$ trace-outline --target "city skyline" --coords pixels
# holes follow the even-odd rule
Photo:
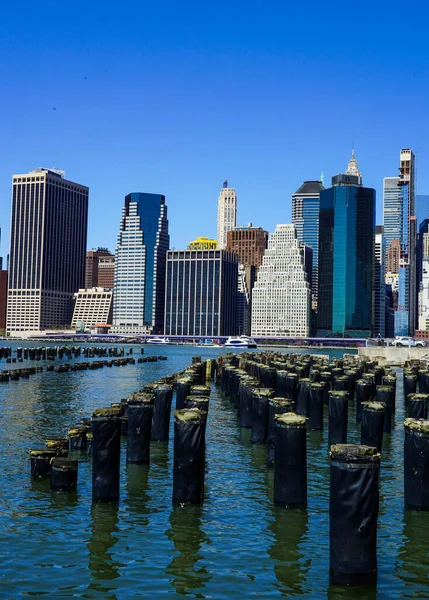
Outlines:
[[[293,197],[297,193],[292,191],[284,194],[286,210],[278,213],[265,210],[260,223],[250,212],[238,188],[239,201],[237,201],[237,216],[236,220],[237,226],[243,227],[247,222],[252,221],[258,226],[269,231],[274,231],[277,224],[281,222],[293,223]],[[210,205],[212,215],[204,220],[201,225],[193,226],[192,231],[177,226],[177,219],[170,231],[171,249],[186,249],[190,238],[204,236],[216,239],[218,197],[220,193],[215,191],[213,197],[206,200]],[[92,187],[91,181],[87,184],[90,190],[89,201],[88,234],[87,250],[99,247],[106,247],[113,253],[116,246],[117,231],[112,231],[101,233],[102,228],[98,229],[93,223],[97,223],[97,215],[90,216],[94,212],[91,195]],[[398,179],[398,176],[393,175],[397,169],[397,160],[389,167],[391,176],[380,175],[378,185],[372,186],[376,191],[377,202],[376,207],[376,223],[382,225],[384,218],[383,202],[384,192],[384,179]],[[5,263],[9,251],[10,235],[10,198],[7,210],[8,218],[5,226],[5,220],[0,223],[2,234],[0,241],[0,255]],[[129,192],[125,192],[117,201],[112,212],[116,220],[120,220],[123,198]],[[416,213],[422,212],[419,203],[419,196],[425,203],[429,195],[418,193],[416,197]],[[302,186],[303,181],[312,181],[308,177],[296,183],[296,188]],[[325,171],[324,175],[326,180],[331,176]],[[144,186],[140,186],[140,193],[150,193],[142,190]],[[240,215],[245,211],[246,217],[242,219]],[[184,240],[181,247],[177,240]],[[344,163],[344,159],[350,152],[344,154],[342,162]],[[169,207],[169,212],[174,214],[174,203],[172,211]],[[267,226],[266,222],[272,222],[273,226]],[[90,240],[98,239],[98,244]],[[417,190],[419,187],[419,176],[417,182]],[[124,189],[128,190],[131,186],[125,186]],[[359,164],[363,162],[359,155]],[[213,187],[216,191],[217,187],[215,182]],[[237,186],[233,187],[237,193]],[[364,181],[367,181],[366,172]],[[92,238],[89,237],[92,229]],[[399,148],[395,151],[397,156]],[[4,212],[2,207],[1,217]],[[284,216],[287,211],[288,217]],[[418,220],[417,226],[421,225]],[[76,176],[71,178],[77,180]],[[173,222],[170,216],[169,221]],[[167,198],[167,194],[162,194]],[[94,230],[98,231],[94,235]],[[335,172],[342,166],[340,165]]]

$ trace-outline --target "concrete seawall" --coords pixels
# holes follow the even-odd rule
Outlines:
[[[366,347],[358,348],[358,355],[368,357],[368,358],[377,360],[381,364],[388,364],[403,365],[406,361],[413,360],[429,360],[429,347],[395,347],[391,346],[389,347]]]

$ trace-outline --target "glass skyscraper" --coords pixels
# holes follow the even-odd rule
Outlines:
[[[301,187],[292,196],[292,222],[295,226],[297,239],[301,242],[307,244],[313,251],[312,279],[311,282],[313,299],[317,301],[318,285],[318,272],[319,228],[320,192],[325,189],[321,181],[305,181]]]
[[[113,319],[112,331],[122,333],[142,333],[150,331],[157,333],[162,332],[164,314],[166,253],[169,247],[167,208],[164,195],[143,193],[131,193],[125,197],[125,204],[123,208],[115,260]]]
[[[333,177],[331,188],[321,191],[320,196],[319,267],[319,286],[317,324],[319,336],[329,335],[357,337],[368,337],[372,334],[374,237],[375,231],[375,190],[361,186],[361,173],[351,175],[347,173]]]
[[[385,177],[383,180],[383,226],[386,248],[386,252],[391,246],[393,240],[396,239],[402,240],[403,218],[403,206],[399,184],[399,177]]]

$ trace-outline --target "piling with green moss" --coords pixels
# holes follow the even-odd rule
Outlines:
[[[404,453],[404,501],[406,509],[410,509],[424,511],[429,511],[429,479],[428,475],[429,453],[429,420],[407,418],[404,424],[405,430]]]
[[[329,419],[328,442],[328,446],[335,444],[347,444],[347,432],[348,410],[349,396],[347,391],[333,390],[329,394]]]
[[[383,436],[386,407],[384,403],[372,401],[363,403],[363,406],[361,428],[361,444],[377,448],[377,452],[381,452]]]
[[[426,420],[428,415],[428,410],[429,394],[414,393],[408,395],[407,408],[407,413],[409,418],[416,419],[422,419]]]
[[[71,492],[76,490],[78,475],[78,463],[77,459],[64,457],[57,457],[53,460],[52,465],[51,479],[50,486],[52,491],[65,492]]]
[[[205,431],[206,415],[197,408],[176,410],[174,414],[174,453],[173,476],[173,505],[196,504],[202,504],[204,497],[205,445]]]
[[[272,467],[275,461],[275,419],[276,415],[293,412],[293,400],[274,397],[269,400],[268,429],[267,436],[267,466]]]
[[[251,443],[265,443],[267,440],[268,430],[269,400],[274,397],[275,394],[274,389],[268,388],[255,388],[252,392],[252,430],[250,439]]]
[[[306,417],[292,413],[285,413],[275,416],[275,452],[274,475],[274,503],[279,506],[288,507],[301,507],[307,505],[307,459],[306,436]]]

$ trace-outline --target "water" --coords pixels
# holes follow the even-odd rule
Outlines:
[[[61,373],[40,373],[27,379],[0,385],[0,454],[3,458],[0,494],[0,598],[13,598],[24,595],[89,598],[213,598],[296,598],[429,598],[428,564],[429,514],[403,510],[403,401],[402,378],[398,376],[397,411],[391,437],[384,441],[381,477],[381,498],[378,537],[378,587],[355,590],[329,587],[329,541],[327,432],[308,432],[308,510],[275,509],[272,498],[273,472],[265,467],[265,447],[249,444],[250,431],[239,431],[231,403],[213,388],[207,433],[207,464],[205,505],[172,509],[172,444],[152,444],[151,468],[133,465],[126,468],[123,451],[120,505],[91,505],[91,468],[87,457],[80,457],[78,491],[74,494],[50,493],[48,481],[30,479],[28,449],[43,445],[46,435],[60,435],[95,408],[119,400],[148,382],[185,368],[194,354],[215,358],[223,350],[186,347],[146,347],[144,353],[168,355],[167,361],[92,371]],[[349,419],[350,443],[360,441],[353,408]]]

